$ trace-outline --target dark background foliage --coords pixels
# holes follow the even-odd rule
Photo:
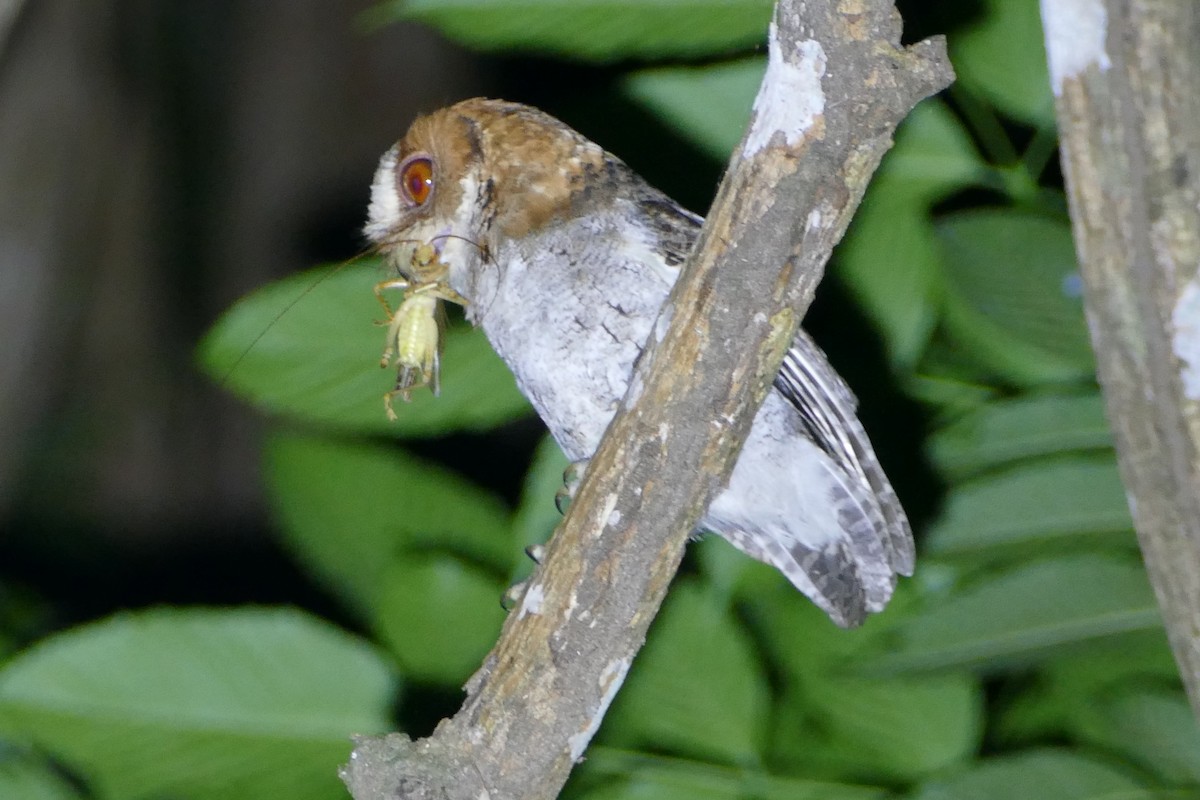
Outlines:
[[[564,464],[484,340],[458,321],[449,329],[440,399],[421,392],[388,423],[380,400],[393,377],[376,367],[383,338],[371,289],[383,269],[371,260],[323,267],[355,256],[374,162],[418,112],[479,93],[537,104],[586,133],[691,208],[703,212],[742,129],[761,73],[769,1],[417,0],[369,7],[339,2],[30,2],[0,10],[0,390],[0,798],[335,798],[349,734],[398,729],[420,736],[459,705],[460,687],[497,635],[502,590],[529,570],[522,547],[545,539],[558,519],[551,500]],[[1036,1],[903,2],[907,39],[946,32],[960,83],[905,122],[805,322],[859,395],[863,417],[918,529],[921,562],[888,611],[852,633],[836,629],[778,575],[711,539],[693,545],[663,613],[567,795],[594,797],[1032,798],[1191,797],[1200,792],[1200,734],[1183,698],[1134,540],[1093,373],[1057,158]]]

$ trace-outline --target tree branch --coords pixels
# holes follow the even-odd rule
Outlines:
[[[734,154],[701,237],[661,314],[623,405],[607,432],[567,515],[494,649],[468,685],[466,705],[428,739],[413,743],[400,735],[360,741],[343,776],[357,800],[392,798],[550,798],[556,796],[616,694],[676,571],[689,534],[730,473],[756,411],[765,396],[829,258],[898,124],[916,102],[946,86],[953,77],[940,40],[900,48],[900,18],[889,0],[780,0],[772,27],[770,62],[747,134]]]
[[[1193,709],[1200,716],[1200,352],[1200,131],[1195,124],[1200,117],[1200,6],[1194,3],[1166,3],[1141,0],[1041,0],[1063,152],[1062,158],[1092,340],[1123,477],[1142,552]]]

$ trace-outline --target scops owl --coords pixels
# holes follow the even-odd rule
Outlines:
[[[482,329],[567,456],[574,461],[591,457],[624,395],[635,363],[703,222],[642,179],[621,161],[553,117],[528,106],[474,98],[422,117],[382,158],[372,186],[366,234],[403,278],[429,285],[430,277],[412,275],[416,264],[438,263],[439,296],[465,303],[468,319]],[[712,503],[701,529],[720,534],[745,554],[775,567],[841,626],[855,625],[888,603],[898,574],[911,575],[915,553],[908,521],[855,413],[856,400],[811,339],[800,331],[756,419],[726,489]]]

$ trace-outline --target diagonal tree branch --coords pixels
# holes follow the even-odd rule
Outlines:
[[[1146,0],[1042,0],[1042,11],[1063,151],[1063,163],[1093,347],[1139,542],[1193,710],[1200,717],[1200,274],[1200,88],[1200,4],[1150,2]]]
[[[780,0],[771,29],[770,60],[748,133],[734,155],[698,243],[665,306],[620,410],[610,426],[567,515],[495,647],[469,685],[467,703],[429,738],[415,743],[400,735],[360,741],[342,777],[358,800],[393,798],[550,798],[556,796],[593,735],[643,641],[680,560],[689,534],[730,473],[753,418],[795,333],[835,242],[839,240],[899,122],[919,100],[945,87],[953,77],[940,40],[903,48],[899,44],[901,21],[890,0]]]

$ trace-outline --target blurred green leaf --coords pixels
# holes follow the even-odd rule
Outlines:
[[[966,187],[975,186],[986,180],[988,168],[960,120],[939,97],[933,97],[918,103],[897,129],[894,145],[882,161],[876,180],[890,183],[889,191],[907,191],[912,197],[928,204]]]
[[[857,301],[863,306],[872,322],[879,327],[890,363],[902,369],[914,363],[925,347],[936,321],[936,249],[925,206],[906,193],[890,191],[888,186],[882,185],[868,193],[854,218],[850,231],[838,250],[832,273],[844,281]]]
[[[951,59],[958,81],[985,98],[1011,117],[1036,127],[1051,128],[1055,125],[1053,98],[1050,89],[1038,0],[982,0],[982,11],[973,25],[950,34],[948,43]]]
[[[1153,800],[1157,795],[1145,789],[1115,766],[1070,752],[1054,750],[1038,750],[1005,757],[987,759],[971,769],[955,776],[930,782],[913,795],[914,800]]]
[[[943,511],[923,539],[927,555],[950,556],[1029,544],[1043,546],[1050,541],[1086,537],[1087,542],[1094,543],[1096,534],[1110,533],[1121,534],[1130,548],[1136,546],[1125,494],[1114,457],[1066,456],[1058,458],[1023,462],[1000,473],[987,475],[953,487],[947,496]]]
[[[893,364],[910,368],[923,351],[936,321],[936,305],[940,292],[939,252],[929,218],[929,205],[942,196],[980,181],[984,166],[960,123],[940,100],[930,99],[918,105],[897,131],[896,144],[884,159],[842,243],[838,247],[832,270],[846,285],[879,327]]]
[[[328,624],[292,610],[250,609],[224,611],[164,609],[117,616],[52,637],[15,659],[0,674],[0,728],[7,736],[25,739],[87,776],[99,796],[113,799],[175,796],[201,800],[253,797],[259,800],[329,800],[343,795],[335,770],[350,752],[349,734],[383,732],[396,687],[394,678],[372,647]]]
[[[28,760],[11,757],[0,751],[0,798],[10,798],[14,800],[81,800],[81,796],[62,776],[45,765]]]
[[[752,584],[741,596],[739,611],[765,651],[773,673],[782,674],[789,683],[803,684],[813,676],[842,672],[852,674],[845,665],[853,664],[859,652],[872,647],[887,634],[905,603],[902,597],[894,597],[885,613],[870,615],[861,627],[850,629],[839,628],[819,609],[802,595],[773,568],[753,562],[751,568],[772,578],[772,584],[764,586]],[[899,594],[907,587],[902,584]]]
[[[531,570],[532,561],[522,550],[527,547],[547,542],[562,518],[555,503],[556,492],[563,486],[563,474],[569,462],[553,438],[547,434],[538,445],[522,488],[520,503],[514,515],[512,524],[515,547],[512,577],[517,578],[527,575]]]
[[[832,672],[810,675],[798,691],[786,693],[776,716],[777,728],[771,739],[774,762],[806,765],[805,774],[838,777],[865,776],[889,783],[914,781],[969,760],[979,747],[984,720],[982,692],[977,679],[964,673],[892,679],[858,677]]]
[[[810,777],[876,779],[885,782],[912,781],[966,759],[978,749],[984,720],[979,678],[964,672],[902,678],[862,676],[859,671],[860,653],[891,642],[890,628],[905,618],[905,607],[911,604],[904,594],[907,584],[885,613],[871,616],[860,629],[845,630],[835,627],[822,612],[788,586],[752,591],[743,599],[743,615],[769,655],[771,672],[782,687],[782,697],[776,700],[769,763],[788,764]]]
[[[934,421],[956,419],[965,413],[977,410],[982,405],[998,396],[997,389],[972,380],[970,375],[938,374],[938,364],[931,364],[930,354],[938,347],[935,337],[921,366],[922,372],[909,377],[904,386],[906,393],[915,400],[930,407]]]
[[[395,655],[406,675],[447,686],[461,686],[480,665],[488,650],[498,637],[504,614],[500,601],[505,587],[501,581],[452,557],[444,556],[423,556],[411,553],[393,561],[384,576],[384,587],[377,615],[377,625],[382,640]]]
[[[496,568],[498,576],[506,571],[515,547],[508,526],[508,513],[497,497],[447,470],[399,449],[299,434],[276,434],[267,445],[267,485],[288,546],[311,569],[366,616],[376,613],[389,568],[405,551],[432,550],[450,551]]]
[[[636,800],[642,798],[646,800],[709,800],[754,798],[758,800],[882,800],[889,795],[881,788],[840,784],[773,775],[749,768],[732,768],[677,759],[623,752],[597,745],[589,750],[588,759],[579,767],[580,781],[609,772],[620,779],[578,795],[589,800]]]
[[[649,69],[633,72],[622,79],[621,86],[628,95],[655,114],[665,123],[716,160],[726,162],[748,126],[752,104],[766,68],[766,59],[761,56],[702,66],[674,66]]]
[[[769,691],[761,665],[755,660],[753,644],[725,607],[693,580],[679,580],[674,586],[601,730],[606,745],[646,746],[687,755],[738,763],[757,760],[766,732]]]
[[[947,291],[945,314],[947,329],[971,354],[1008,381],[1024,385],[1089,379],[1094,373],[1094,363],[1087,334],[1069,224],[1031,213],[1010,209],[982,209],[945,216],[935,225],[942,252]]]
[[[770,0],[542,0],[395,0],[378,5],[368,16],[374,22],[409,20],[429,24],[459,43],[485,51],[525,51],[587,61],[609,62],[625,59],[656,59],[708,57],[750,48],[765,42],[772,6]]]
[[[934,462],[949,476],[957,478],[1025,459],[1084,450],[1111,450],[1113,445],[1111,432],[1104,414],[1103,400],[1098,391],[1080,395],[1032,395],[993,401],[936,432],[928,439],[928,449]]]
[[[938,669],[969,664],[991,669],[1028,662],[1034,658],[1096,638],[1161,627],[1157,605],[1140,563],[1092,555],[1079,555],[1045,560],[986,577],[945,597],[930,598],[927,609],[895,625],[891,646],[863,667],[886,672]]]
[[[1105,699],[1125,691],[1130,687],[1146,684],[1169,684],[1178,680],[1178,671],[1164,631],[1159,628],[1109,637],[1073,648],[1072,652],[1049,659],[1039,665],[1033,680],[1025,682],[1020,692],[999,710],[993,721],[997,740],[1001,743],[1069,738],[1079,739],[1087,719]]]
[[[707,584],[714,593],[715,597],[725,602],[732,602],[736,591],[745,591],[750,584],[772,588],[782,577],[778,571],[748,557],[722,537],[714,534],[706,534],[698,540],[689,543],[686,556],[696,564],[703,575]]]
[[[1140,689],[1115,693],[1103,698],[1098,698],[1085,718],[1082,734],[1086,740],[1111,752],[1119,753],[1153,773],[1168,785],[1192,784],[1200,790],[1200,728],[1181,690],[1170,691],[1159,689]]]
[[[397,421],[387,420],[383,397],[395,384],[395,371],[380,369],[378,359],[384,347],[383,311],[376,300],[372,288],[384,276],[376,261],[308,271],[265,286],[239,301],[213,326],[197,350],[201,364],[209,374],[242,397],[267,411],[345,431],[400,436],[429,436],[457,430],[482,430],[530,413],[529,406],[517,390],[511,374],[481,334],[460,323],[447,329],[442,362],[440,398],[423,389],[413,392],[411,404],[396,400]]]

